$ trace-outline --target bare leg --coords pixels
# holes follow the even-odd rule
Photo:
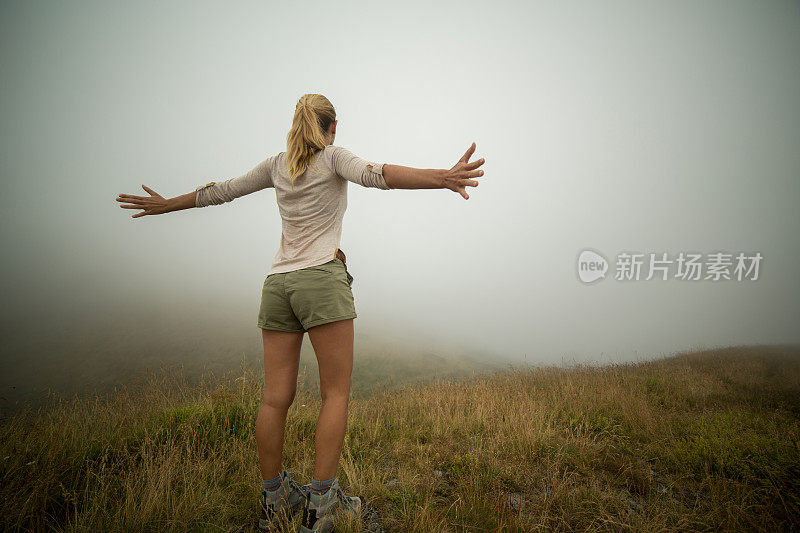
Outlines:
[[[288,410],[294,399],[296,391],[300,352],[304,332],[291,333],[262,329],[262,336],[264,348],[264,365],[265,385],[256,423],[256,438],[262,479],[271,479],[280,474],[282,467],[282,458],[285,423]]]
[[[316,427],[315,442],[315,461],[313,475],[314,479],[321,481],[330,479],[337,475],[340,456],[346,428],[351,379],[353,364],[354,332],[353,319],[346,319],[310,328],[308,333],[318,361],[322,404]]]

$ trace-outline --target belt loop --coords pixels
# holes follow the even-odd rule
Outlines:
[[[339,258],[346,267],[346,257],[343,251],[339,248],[337,248],[335,253],[334,256],[335,259]]]

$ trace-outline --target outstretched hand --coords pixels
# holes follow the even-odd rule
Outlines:
[[[143,211],[132,215],[132,218],[142,217],[140,216],[163,214],[169,212],[168,204],[168,200],[163,197],[145,185],[142,185],[143,189],[151,195],[149,197],[143,196],[138,196],[126,194],[121,194],[115,199],[119,202],[128,202],[125,204],[119,206],[126,209],[143,209]]]
[[[470,199],[466,191],[466,186],[477,187],[479,182],[471,178],[478,177],[484,174],[484,170],[477,170],[485,161],[484,157],[471,163],[469,161],[476,148],[474,141],[464,154],[459,160],[447,173],[444,179],[444,186],[449,189],[462,195],[466,199]]]

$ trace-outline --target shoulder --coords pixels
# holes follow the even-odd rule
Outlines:
[[[280,165],[285,161],[286,153],[287,152],[283,151],[268,157],[265,161],[266,164],[269,165],[271,171],[275,172],[274,171],[280,168]]]
[[[348,163],[349,162],[357,157],[353,152],[343,146],[335,145],[328,145],[322,150],[323,156],[328,161],[334,162],[339,165]]]
[[[345,147],[331,144],[333,145],[328,145],[319,151],[321,157],[331,169],[336,169],[347,159],[352,155]]]
[[[331,144],[333,145],[328,145],[321,151],[330,157],[338,155],[345,155],[353,153],[345,147],[341,146]]]

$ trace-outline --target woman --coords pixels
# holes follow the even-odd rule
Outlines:
[[[264,283],[258,321],[263,337],[265,386],[256,424],[256,439],[262,477],[261,517],[259,527],[266,529],[304,507],[301,531],[331,531],[335,509],[357,516],[362,512],[362,498],[347,496],[339,489],[337,471],[346,427],[353,356],[355,307],[351,287],[353,279],[346,267],[346,258],[339,248],[349,182],[380,189],[449,189],[469,199],[466,188],[479,185],[473,178],[482,176],[484,159],[468,162],[475,150],[474,142],[452,169],[423,169],[369,162],[334,144],[337,122],[333,105],[321,94],[307,94],[298,99],[285,151],[267,158],[244,175],[219,182],[210,182],[184,195],[166,199],[142,184],[149,196],[119,195],[122,208],[142,209],[132,218],[224,203],[265,188],[274,188],[282,221],[280,245]],[[318,361],[322,404],[316,427],[314,468],[310,485],[299,486],[281,465],[286,414],[295,396],[301,343],[307,330]]]

